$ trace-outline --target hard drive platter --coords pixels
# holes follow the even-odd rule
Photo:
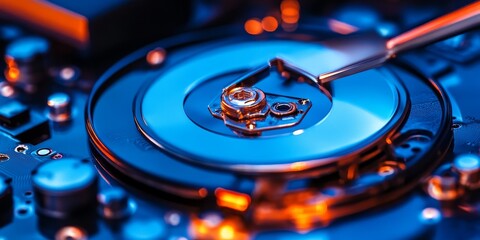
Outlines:
[[[432,81],[418,74],[412,67],[393,64],[359,73],[328,84],[317,84],[308,69],[321,69],[332,58],[337,58],[335,50],[329,49],[328,33],[310,30],[293,34],[274,34],[260,38],[227,36],[221,38],[212,33],[214,40],[196,39],[192,42],[184,43],[177,39],[158,42],[127,57],[114,67],[103,77],[91,96],[87,111],[88,130],[97,161],[103,168],[105,174],[120,181],[127,178],[156,192],[157,196],[167,195],[202,202],[194,205],[198,214],[209,209],[197,206],[209,206],[219,203],[220,208],[247,221],[249,231],[260,231],[265,227],[277,227],[307,230],[313,226],[324,225],[334,220],[399,198],[439,164],[452,142],[450,109],[444,92]],[[228,108],[219,108],[222,118],[215,117],[213,108],[225,103],[210,103],[221,99],[229,85],[235,85],[231,98],[238,100],[252,92],[260,90],[267,102],[267,116],[240,119],[228,115]],[[274,105],[293,103],[298,112],[275,116]],[[152,51],[162,53],[163,63],[149,62]],[[248,125],[254,122],[256,128],[261,126],[263,120],[272,127],[250,132]],[[303,112],[304,116],[298,117],[302,101],[312,105]],[[294,125],[277,127],[284,120],[299,119]],[[291,211],[303,212],[299,216]]]

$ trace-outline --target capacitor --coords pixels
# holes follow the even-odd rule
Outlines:
[[[0,56],[4,56],[6,47],[10,42],[19,37],[23,34],[21,30],[17,27],[10,25],[0,25]],[[2,61],[0,61],[0,69],[4,70],[5,68],[5,63]]]
[[[47,104],[48,108],[48,116],[52,121],[59,122],[64,122],[69,120],[71,116],[71,100],[69,96],[67,94],[63,93],[56,93],[49,96]]]
[[[8,82],[23,89],[28,91],[36,87],[40,83],[48,78],[48,56],[50,49],[50,44],[45,38],[30,36],[32,37],[25,37],[19,38],[9,44],[6,49],[5,54],[5,60],[7,67],[5,71],[5,76]]]
[[[62,218],[70,217],[76,214],[80,214],[95,208],[96,202],[96,196],[98,189],[97,183],[98,179],[97,174],[94,168],[88,160],[84,160],[72,158],[66,158],[59,160],[52,160],[42,163],[32,174],[35,197],[36,208],[39,213],[44,214],[51,217]]]
[[[107,189],[101,192],[97,197],[99,204],[99,213],[104,217],[108,219],[118,219],[126,217],[131,214],[132,210],[133,210],[130,206],[130,201],[129,196],[123,189],[116,187],[112,187],[114,188]]]
[[[454,169],[458,172],[460,177],[459,180],[460,185],[464,186],[468,188],[476,188],[480,187],[480,156],[473,154],[463,154],[456,157],[453,164]]]

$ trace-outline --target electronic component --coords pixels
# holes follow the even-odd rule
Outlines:
[[[31,239],[322,239],[478,239],[479,233],[480,142],[478,138],[480,113],[475,102],[480,84],[475,78],[480,72],[480,60],[475,53],[477,29],[436,44],[403,53],[380,66],[329,81],[322,81],[323,74],[384,50],[386,39],[394,39],[400,33],[466,5],[450,1],[417,3],[412,1],[391,2],[388,10],[373,1],[357,4],[346,1],[333,3],[291,0],[254,2],[187,0],[169,3],[148,1],[107,1],[99,3],[52,0],[28,4],[0,3],[0,16],[11,16],[10,21],[0,24],[0,52],[5,55],[3,78],[0,84],[0,238]],[[118,60],[116,55],[147,42],[145,46]],[[217,26],[189,31],[208,22]],[[182,34],[151,41],[179,30]],[[39,18],[47,13],[57,17]]]

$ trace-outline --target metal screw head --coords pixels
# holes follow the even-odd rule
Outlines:
[[[250,118],[259,117],[265,117],[267,111],[265,111],[268,107],[266,99],[265,93],[259,89],[252,87],[236,87],[236,88],[224,90],[224,91],[221,97],[221,108],[223,113],[232,118],[241,120]]]
[[[246,87],[242,87],[240,88],[236,88],[229,92],[228,98],[232,104],[234,104],[238,106],[248,106],[254,104],[257,97],[257,94],[255,90],[251,88]]]
[[[279,117],[295,114],[297,111],[297,107],[295,103],[287,102],[277,102],[273,104],[271,108],[271,113]]]

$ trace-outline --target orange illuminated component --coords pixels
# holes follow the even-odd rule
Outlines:
[[[298,1],[296,0],[284,0],[283,2],[282,0],[280,7],[281,7],[281,11],[283,11],[287,9],[297,9],[297,11],[300,7],[300,5]]]
[[[11,82],[17,82],[20,77],[20,72],[18,68],[13,67],[9,67],[5,72],[5,76],[8,81]]]
[[[274,32],[278,27],[278,23],[277,19],[271,16],[266,16],[268,17],[263,18],[261,23],[264,30],[268,32]]]
[[[329,27],[331,30],[340,34],[346,35],[357,31],[359,29],[354,26],[351,25],[344,22],[339,21],[334,19],[329,19],[328,22]]]
[[[246,32],[252,35],[258,35],[262,33],[263,31],[263,29],[261,21],[258,19],[250,19],[245,22],[244,27]]]
[[[203,198],[207,196],[208,192],[208,190],[204,188],[202,188],[198,190],[198,193],[201,198]]]
[[[239,219],[226,219],[216,225],[212,225],[203,219],[200,219],[194,216],[193,215],[189,231],[190,234],[193,239],[208,239],[231,240],[246,240],[250,239],[248,234],[245,229],[242,223]]]
[[[5,61],[8,67],[16,67],[17,65],[13,57],[9,56],[5,56]]]
[[[394,168],[391,166],[385,165],[387,166],[383,166],[379,168],[378,173],[381,176],[387,176],[392,174],[395,173],[395,168]]]
[[[245,211],[248,207],[251,201],[251,197],[245,194],[232,191],[220,188],[217,188],[215,191],[218,206],[233,209],[239,211]]]
[[[265,223],[269,224],[278,223],[291,222],[299,232],[307,232],[320,224],[324,226],[329,223],[332,217],[328,210],[328,202],[325,198],[314,191],[300,191],[287,194],[288,195],[283,196],[283,200],[281,205],[274,206],[269,204],[257,204],[253,210],[253,217],[258,224]]]
[[[226,226],[222,226],[219,230],[219,234],[221,239],[234,239],[235,235],[235,231],[233,227],[229,225],[224,225]]]
[[[287,15],[282,15],[282,20],[284,23],[291,24],[295,24],[297,23],[299,19],[299,15],[295,15],[291,16]]]
[[[8,16],[11,18],[18,18],[22,20],[61,35],[77,43],[84,45],[88,43],[89,38],[88,25],[88,21],[85,17],[53,4],[47,1],[39,0],[10,1],[0,1],[0,13]]]
[[[164,49],[160,48],[157,48],[149,52],[148,53],[146,57],[148,63],[152,65],[159,65],[163,63],[166,57],[166,53]]]
[[[312,205],[298,206],[293,206],[289,207],[290,214],[296,226],[299,231],[307,231],[311,229],[315,225],[313,224],[317,222],[323,218],[327,211],[327,206],[325,202],[321,201]]]
[[[204,224],[198,224],[195,230],[197,231],[199,235],[205,235],[209,233],[209,228]]]
[[[301,171],[307,168],[307,164],[304,162],[296,162],[291,164],[290,169],[294,171]]]
[[[6,80],[10,82],[17,82],[20,77],[20,71],[18,68],[17,64],[13,58],[9,56],[5,56],[5,61],[7,65],[7,67],[4,73]]]
[[[281,17],[283,22],[289,24],[295,24],[298,22],[300,15],[300,5],[298,1],[296,0],[283,0],[281,4]]]
[[[296,18],[299,16],[299,10],[295,8],[287,8],[284,10],[282,10],[282,15],[289,17]]]

